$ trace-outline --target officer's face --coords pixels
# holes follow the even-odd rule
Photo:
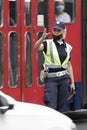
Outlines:
[[[56,36],[64,33],[64,30],[61,30],[54,28],[52,30],[53,35],[55,35]]]

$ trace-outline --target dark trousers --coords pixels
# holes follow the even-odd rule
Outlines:
[[[69,86],[70,86],[68,81],[68,77],[66,76],[62,76],[64,77],[58,77],[48,78],[48,76],[45,80],[44,89],[44,95],[43,100],[46,105],[47,106],[52,108],[61,112],[64,112],[64,107],[66,104],[67,99],[69,95]]]

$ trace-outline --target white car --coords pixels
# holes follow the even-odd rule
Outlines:
[[[31,103],[26,103],[17,101],[11,97],[7,95],[0,91],[0,130],[75,130],[76,128],[76,126],[70,118],[63,114],[45,106],[33,104]]]

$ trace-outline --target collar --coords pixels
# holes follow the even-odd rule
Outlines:
[[[61,41],[56,42],[60,44],[60,45],[65,44],[63,43],[65,42]]]
[[[54,44],[59,44],[61,47],[61,45],[65,47],[66,49],[66,44],[64,40],[60,41],[58,41]]]

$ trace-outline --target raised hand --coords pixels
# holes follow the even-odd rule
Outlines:
[[[46,28],[45,28],[43,33],[42,36],[43,39],[47,38],[50,33],[51,32],[47,33],[46,30]]]

